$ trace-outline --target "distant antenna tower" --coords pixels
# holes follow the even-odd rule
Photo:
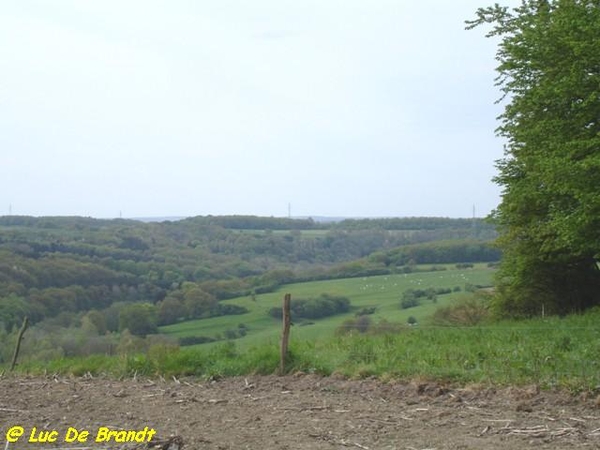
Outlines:
[[[288,218],[291,219],[291,203],[288,203]]]
[[[9,216],[12,215],[12,204],[9,204],[9,208],[8,213]]]
[[[476,209],[475,204],[473,204],[472,211],[472,230],[474,237],[476,234],[477,223],[476,220]]]

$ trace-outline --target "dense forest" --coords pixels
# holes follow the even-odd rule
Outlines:
[[[100,334],[128,329],[133,334],[144,335],[156,332],[157,326],[179,320],[243,313],[243,308],[222,305],[221,300],[241,295],[256,295],[273,290],[283,284],[298,281],[371,275],[413,270],[414,265],[499,260],[500,254],[489,243],[495,236],[494,228],[482,220],[425,218],[348,220],[335,223],[319,223],[309,219],[287,219],[244,216],[202,217],[156,223],[117,219],[103,220],[79,217],[42,217],[0,216],[0,332],[13,333],[26,315],[33,324],[41,322],[58,327],[87,327]]]
[[[467,22],[469,28],[484,27],[497,44],[497,81],[504,109],[499,118],[497,133],[506,142],[504,156],[497,163],[498,173],[494,180],[502,189],[502,199],[492,216],[500,234],[497,243],[504,253],[496,281],[497,291],[495,302],[496,313],[509,317],[528,317],[537,315],[542,309],[547,314],[568,314],[600,305],[600,197],[598,189],[600,182],[600,16],[600,3],[596,0],[527,0],[514,7],[496,5],[477,9],[476,19]]]

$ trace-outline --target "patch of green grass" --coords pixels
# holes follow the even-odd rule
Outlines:
[[[281,331],[281,321],[267,315],[270,308],[281,306],[284,293],[291,293],[292,298],[302,298],[317,297],[324,293],[348,297],[353,308],[351,312],[321,319],[301,322],[293,327],[292,333],[298,340],[319,340],[326,339],[334,335],[336,329],[346,320],[354,317],[355,312],[366,307],[376,307],[376,311],[371,317],[374,322],[384,319],[393,322],[406,323],[409,317],[413,316],[420,322],[433,313],[437,306],[446,304],[461,293],[439,296],[437,303],[426,300],[421,301],[421,306],[402,310],[399,306],[402,294],[408,289],[451,288],[458,286],[463,290],[466,284],[479,285],[490,285],[494,271],[485,264],[478,264],[472,269],[456,269],[453,264],[446,266],[447,270],[432,272],[422,272],[297,283],[284,286],[275,292],[256,296],[256,301],[252,301],[251,297],[244,297],[228,300],[224,302],[242,306],[250,310],[247,314],[189,321],[159,328],[161,332],[175,338],[190,336],[223,336],[226,330],[237,328],[239,323],[244,323],[249,330],[246,336],[236,340],[236,344],[242,348],[277,342]],[[219,343],[198,344],[209,347]]]
[[[412,328],[398,334],[372,336],[364,335],[344,336],[317,344],[310,351],[321,359],[332,361],[337,371],[352,378],[367,375],[387,376],[401,379],[424,378],[470,383],[489,383],[499,385],[534,383],[548,388],[557,387],[576,389],[597,389],[600,385],[600,329],[589,322],[591,318],[600,319],[600,313],[596,311],[582,316],[533,320],[521,322],[504,322],[486,326],[462,328],[438,327]]]
[[[350,297],[353,312],[322,319],[297,323],[291,330],[290,353],[285,370],[329,375],[335,372],[355,379],[370,376],[408,380],[418,378],[466,384],[518,385],[537,384],[546,388],[566,388],[575,391],[600,389],[600,308],[578,315],[517,321],[505,321],[470,327],[433,327],[428,319],[438,307],[452,304],[459,297],[464,296],[464,284],[489,285],[494,272],[482,264],[472,269],[457,269],[452,266],[443,271],[321,281],[288,285],[276,292],[257,296],[256,302],[247,297],[226,301],[249,308],[248,314],[185,322],[161,328],[161,332],[176,338],[184,336],[214,336],[244,324],[249,334],[239,339],[180,348],[159,345],[151,347],[147,353],[112,356],[95,355],[83,358],[63,358],[43,363],[22,363],[16,370],[24,373],[106,374],[116,376],[193,376],[215,378],[239,375],[275,373],[279,366],[279,345],[281,321],[268,316],[268,309],[281,304],[284,293],[290,292],[294,298],[314,297],[324,293]],[[368,316],[375,325],[383,320],[404,326],[394,326],[394,332],[336,334],[336,330],[345,321],[354,317],[354,311],[375,307],[375,313]],[[439,296],[436,303],[423,299],[419,307],[399,309],[402,293],[408,289],[451,288],[461,286],[461,292]],[[419,325],[410,327],[406,324],[409,316],[415,316]]]
[[[300,339],[292,334],[286,370],[329,375],[335,372],[353,378],[372,376],[400,380],[425,379],[463,384],[475,383],[500,386],[536,384],[544,388],[559,388],[574,391],[598,391],[600,385],[600,308],[581,315],[575,315],[564,318],[541,318],[524,321],[505,321],[477,327],[405,327],[393,334],[364,334],[354,333],[319,339]],[[279,353],[278,342],[253,346],[242,346],[233,341],[210,346],[164,350],[158,349],[147,354],[61,359],[42,364],[20,365],[17,371],[31,373],[108,374],[118,376],[149,375],[211,377],[215,378],[240,375],[275,373],[279,366]]]

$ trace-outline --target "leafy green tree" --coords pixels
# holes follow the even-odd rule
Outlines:
[[[26,316],[30,315],[30,308],[25,299],[15,295],[11,295],[0,299],[0,329],[9,332],[14,328],[18,328],[18,327]]]
[[[119,331],[119,316],[121,309],[125,307],[127,304],[123,302],[115,302],[107,308],[102,311],[105,319],[106,329],[110,332],[114,332]]]
[[[156,313],[156,308],[154,305],[146,303],[135,303],[124,306],[119,313],[119,331],[129,330],[132,335],[140,336],[144,336],[148,334],[153,334],[158,332]]]
[[[199,318],[205,316],[210,316],[212,310],[217,307],[218,303],[215,297],[202,289],[198,287],[192,287],[185,289],[183,296],[183,304],[189,318]]]
[[[300,299],[292,299],[290,307],[292,320],[296,320],[302,318],[317,319],[337,314],[348,312],[351,306],[350,299],[342,296],[336,296],[325,293],[316,298]],[[279,319],[282,318],[282,307],[274,307],[269,310],[269,316]]]
[[[96,328],[99,334],[104,334],[108,331],[105,316],[102,312],[95,310],[90,310],[87,314],[87,316],[90,321]]]
[[[523,0],[519,7],[511,9],[497,5],[479,9],[475,20],[467,23],[469,29],[484,24],[493,24],[488,36],[500,36],[497,58],[499,62],[497,80],[506,101],[497,133],[506,140],[505,155],[497,164],[499,172],[495,180],[503,189],[502,201],[493,215],[501,233],[498,242],[504,253],[498,280],[498,310],[501,314],[527,316],[538,314],[544,309],[548,313],[567,313],[598,304],[600,300],[600,272],[596,263],[600,253],[600,5],[597,0]]]
[[[162,301],[157,304],[157,308],[158,320],[159,325],[166,325],[176,323],[180,319],[186,317],[187,311],[182,301],[174,296],[169,296]]]

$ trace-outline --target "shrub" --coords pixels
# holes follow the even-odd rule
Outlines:
[[[371,319],[367,316],[361,316],[356,319],[356,328],[359,332],[364,333],[368,330],[371,324]]]
[[[322,294],[316,298],[292,300],[290,308],[291,312],[292,320],[297,320],[301,318],[316,319],[350,311],[350,300],[346,297],[338,296],[334,296],[327,294]],[[269,310],[268,314],[275,318],[282,319],[282,307],[274,307]]]
[[[470,283],[466,283],[464,288],[465,292],[474,292],[477,290],[477,286],[474,285]]]
[[[418,298],[414,297],[405,297],[407,298],[403,298],[400,304],[401,309],[407,309],[413,307],[419,306],[420,303]]]
[[[376,323],[374,323],[369,316],[360,316],[354,319],[349,319],[343,322],[341,326],[336,329],[336,336],[357,332],[363,334],[368,333],[373,335],[397,333],[403,328],[401,324],[397,323],[389,322],[383,319]]]
[[[366,307],[357,312],[355,314],[356,317],[367,315],[371,315],[375,313],[377,308],[378,307]]]
[[[419,298],[423,296],[424,291],[419,290],[409,289],[403,293],[400,305],[400,309],[406,309],[418,306],[420,303]]]
[[[489,318],[489,295],[484,293],[478,293],[468,296],[462,297],[452,305],[439,308],[433,313],[433,323],[437,325],[448,326],[448,325],[463,326],[472,326],[477,325]]]
[[[233,329],[226,329],[224,333],[226,339],[229,340],[235,339],[239,337],[238,334],[237,330]]]
[[[206,343],[213,342],[217,341],[218,339],[206,336],[186,336],[178,339],[179,345],[182,346],[189,346],[193,345]]]
[[[216,309],[211,315],[211,317],[215,316],[232,315],[239,315],[248,313],[248,309],[242,306],[230,304],[225,304],[219,303]]]
[[[341,326],[336,330],[336,334],[340,335],[347,334],[353,332],[366,333],[369,328],[371,321],[370,317],[366,316],[360,316],[355,319],[349,319],[343,322]]]
[[[435,288],[431,287],[426,289],[409,289],[404,292],[400,304],[400,309],[407,309],[413,307],[419,306],[421,298],[426,298],[434,303],[438,302],[437,301],[437,295],[442,295],[449,294],[453,291],[448,288]]]
[[[400,332],[403,328],[403,324],[393,322],[389,322],[385,319],[381,319],[380,321],[375,324],[372,324],[369,328],[369,333],[374,335],[387,334],[395,334]]]

